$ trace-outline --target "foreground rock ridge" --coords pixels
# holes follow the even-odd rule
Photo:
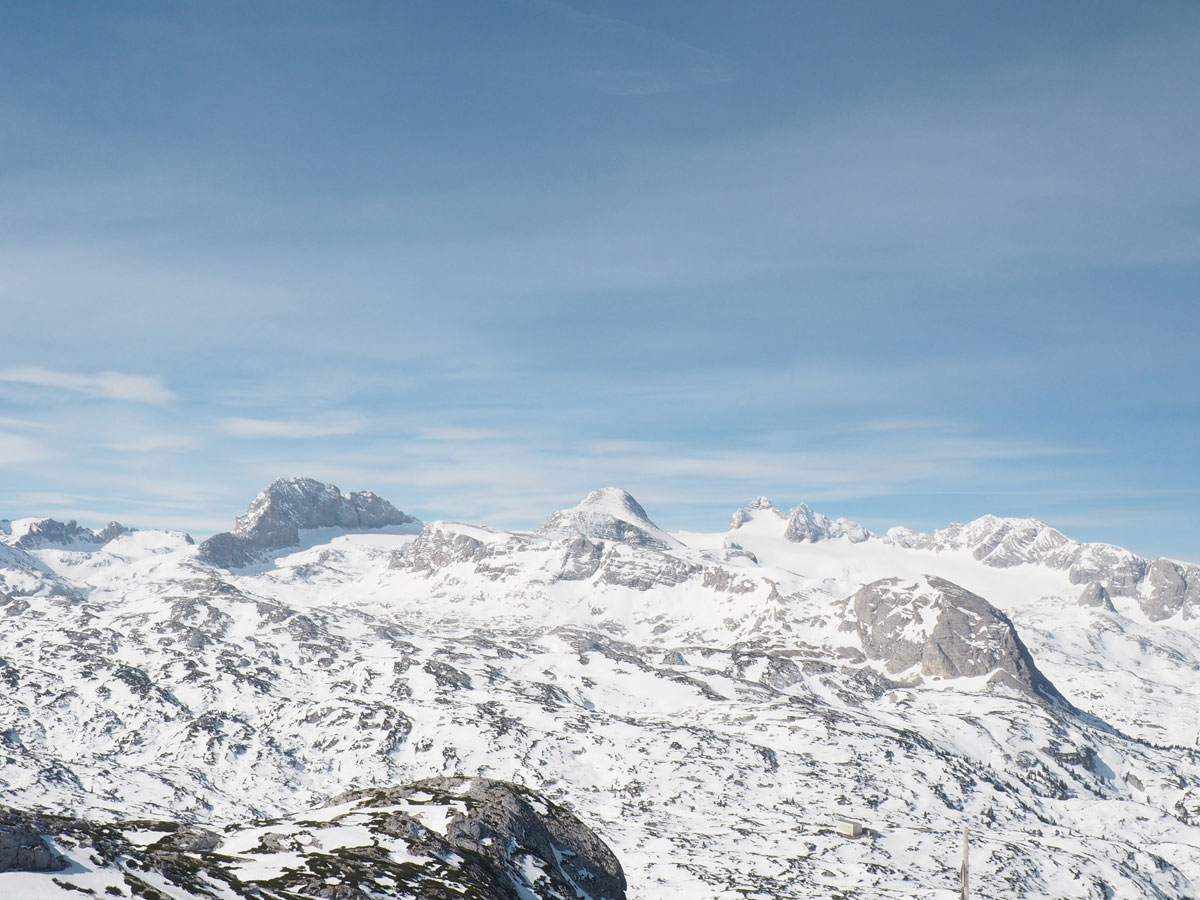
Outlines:
[[[170,821],[139,820],[120,823],[98,823],[68,816],[37,814],[0,806],[0,873],[65,873],[49,883],[67,891],[114,896],[221,896],[257,900],[274,896],[333,898],[374,897],[466,898],[501,900],[520,898],[626,900],[625,876],[614,854],[594,832],[564,809],[518,785],[496,780],[440,777],[405,785],[347,792],[318,809],[258,823],[213,828]],[[37,881],[26,876],[16,888],[31,887]]]
[[[407,897],[546,898],[953,897],[962,825],[972,828],[972,897],[1200,897],[1200,614],[1197,567],[1071,540],[1038,520],[986,517],[925,535],[896,528],[882,535],[799,503],[780,510],[762,496],[733,512],[724,531],[668,533],[622,488],[597,489],[528,532],[449,521],[420,522],[378,496],[294,477],[270,484],[229,531],[196,547],[185,533],[23,519],[0,524],[0,898],[104,896],[278,900]],[[834,827],[839,816],[862,822],[864,835],[847,840]]]

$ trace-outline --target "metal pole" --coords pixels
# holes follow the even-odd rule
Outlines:
[[[960,870],[961,892],[961,900],[969,900],[968,881],[969,873],[968,850],[968,827],[964,824],[963,828],[962,845],[962,860]]]

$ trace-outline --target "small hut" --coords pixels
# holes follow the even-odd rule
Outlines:
[[[846,818],[838,818],[835,825],[836,831],[841,835],[845,837],[854,838],[861,836],[863,829],[862,824],[858,821]]]

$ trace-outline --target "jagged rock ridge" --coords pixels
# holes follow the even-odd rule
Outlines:
[[[1033,564],[1066,571],[1071,583],[1083,585],[1097,583],[1111,596],[1136,597],[1144,613],[1153,621],[1163,620],[1181,612],[1184,619],[1200,615],[1200,566],[1165,559],[1147,560],[1123,548],[1108,544],[1076,542],[1038,519],[1003,518],[987,515],[966,524],[956,523],[927,535],[902,528],[890,529],[883,540],[898,547],[938,551],[967,550],[984,565],[999,568]]]
[[[131,533],[135,530],[112,520],[103,529],[95,530],[81,526],[74,519],[64,522],[51,518],[20,520],[16,523],[9,520],[0,521],[0,541],[25,550],[46,548],[81,549],[100,547],[120,536]]]
[[[812,543],[824,540],[843,538],[855,544],[873,538],[873,534],[860,524],[845,518],[832,519],[815,511],[808,505],[802,502],[786,513],[776,508],[766,496],[758,496],[744,507],[735,511],[731,518],[728,530],[735,531],[765,515],[768,521],[773,523],[777,520],[783,524],[782,535],[786,540],[799,543]]]
[[[200,545],[198,556],[204,561],[222,568],[238,568],[258,562],[271,552],[297,545],[301,530],[333,527],[355,530],[403,526],[419,532],[422,523],[414,517],[405,514],[384,499],[369,491],[342,493],[338,487],[308,478],[283,478],[275,481],[258,495],[243,515],[238,517],[233,531],[214,535]]]
[[[785,539],[797,542],[812,542],[836,538],[844,538],[853,543],[858,543],[869,539],[874,536],[860,524],[844,518],[830,520],[827,516],[813,511],[807,504],[802,503],[788,512],[787,523],[784,534]]]

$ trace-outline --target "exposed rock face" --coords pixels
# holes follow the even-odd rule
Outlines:
[[[0,824],[0,873],[11,871],[42,872],[56,872],[66,868],[68,864],[61,856],[50,848],[38,832],[14,812],[5,811],[5,824]]]
[[[1200,614],[1200,567],[1160,558],[1152,562],[1124,549],[1113,545],[1072,541],[1055,529],[1036,519],[1015,519],[985,516],[966,524],[956,523],[927,535],[902,528],[891,528],[883,540],[899,547],[940,551],[965,549],[985,565],[1004,568],[1026,564],[1035,564],[1066,571],[1071,584],[1101,586],[1108,595],[1138,597],[1143,610],[1152,621],[1169,618],[1182,610],[1186,619]]]
[[[1031,562],[1043,562],[1049,559],[1066,560],[1074,544],[1060,532],[1035,519],[1009,519],[988,515],[966,524],[956,523],[927,535],[902,528],[890,529],[884,541],[906,548],[937,550],[958,549],[969,549],[976,559],[989,566],[1004,568]],[[1068,565],[1057,565],[1064,569]]]
[[[916,584],[899,578],[886,578],[864,586],[850,598],[863,650],[868,658],[885,661],[888,672],[899,673],[919,664],[923,675],[951,678],[989,675],[1013,687],[1023,689],[1048,700],[1066,704],[1060,693],[1038,669],[1008,617],[981,597],[942,578],[927,575]]]
[[[1145,580],[1146,592],[1141,601],[1141,607],[1151,621],[1159,621],[1170,617],[1183,610],[1185,619],[1200,613],[1200,570],[1193,566],[1180,565],[1169,560],[1161,558],[1151,563]]]
[[[465,812],[451,817],[447,823],[446,838],[454,847],[480,855],[489,861],[497,872],[511,874],[519,861],[513,858],[515,854],[524,853],[538,859],[550,883],[540,887],[542,895],[557,893],[564,897],[576,896],[576,886],[585,886],[592,897],[618,900],[625,897],[626,879],[617,858],[598,836],[572,815],[523,788],[506,782],[485,779],[439,778],[417,783],[414,787],[435,792],[442,792],[468,801]]]
[[[463,563],[471,564],[474,572],[495,580],[515,570],[515,565],[509,554],[521,551],[529,540],[506,532],[458,523],[434,522],[424,527],[419,536],[391,563],[394,568],[409,567],[416,572],[432,575],[447,567]]]
[[[1085,584],[1091,582],[1102,582],[1111,595],[1130,596],[1135,593],[1140,582],[1145,578],[1149,565],[1148,561],[1123,548],[1107,544],[1084,544],[1072,542],[1067,549],[1054,558],[1052,564],[1059,568],[1067,568],[1069,580],[1075,584]]]
[[[1185,824],[1194,825],[1200,825],[1200,789],[1192,787],[1186,790],[1173,806],[1173,812],[1176,817]]]
[[[133,529],[126,527],[115,521],[111,522],[101,530],[97,531],[81,526],[74,519],[64,522],[50,518],[46,518],[27,523],[26,531],[10,543],[14,546],[30,550],[51,547],[70,549],[77,546],[92,548],[99,547],[124,534],[132,533]],[[14,533],[10,523],[7,534]]]
[[[658,585],[667,586],[682,584],[694,575],[702,571],[703,567],[666,553],[637,553],[621,546],[610,546],[605,552],[600,565],[600,580],[605,583],[619,585],[643,591]]]
[[[259,561],[272,551],[297,545],[300,530],[330,527],[352,530],[407,526],[416,531],[422,527],[420,521],[403,513],[387,501],[369,491],[343,494],[338,487],[307,478],[278,479],[257,496],[244,515],[238,517],[233,531],[215,535],[201,544],[198,555],[201,560],[223,568],[237,568]]]
[[[837,538],[845,538],[854,544],[869,539],[873,534],[859,524],[844,518],[833,520],[819,513],[814,512],[807,504],[802,503],[788,513],[786,527],[783,535],[786,540],[797,542],[816,542],[822,540]]]
[[[133,896],[162,897],[150,884],[164,878],[172,887],[172,897],[212,897],[214,885],[223,897],[256,898],[279,895],[355,900],[387,896],[420,897],[466,896],[478,900],[563,900],[587,895],[595,900],[626,900],[626,880],[617,857],[595,833],[564,809],[513,783],[477,778],[432,778],[404,786],[354,791],[335,798],[320,811],[274,820],[267,827],[251,824],[219,831],[158,821],[101,824],[63,816],[31,814],[0,807],[0,871],[60,872],[70,864],[43,841],[41,833],[61,838],[68,847],[80,846],[90,871],[108,870]],[[156,876],[147,884],[143,871]]]
[[[595,540],[610,541],[661,550],[666,550],[679,546],[679,542],[664,532],[650,520],[644,508],[627,492],[618,488],[609,487],[593,491],[584,497],[575,507],[553,513],[545,521],[538,533],[551,536],[577,535]]]
[[[1093,581],[1085,587],[1077,602],[1078,606],[1101,608],[1111,612],[1115,612],[1109,593],[1104,586]]]
[[[581,581],[591,578],[600,567],[605,544],[580,536],[565,541],[561,566],[557,575],[558,580],[569,581]]]
[[[544,584],[543,579],[562,582],[594,580],[598,583],[621,585],[644,591],[656,586],[671,586],[685,582],[702,570],[701,566],[669,553],[659,551],[654,543],[632,543],[573,535],[555,528],[545,535],[516,534],[457,523],[436,522],[427,525],[415,541],[393,557],[390,568],[407,568],[431,578],[442,576],[452,582],[461,577],[463,568],[494,581],[511,577],[528,578],[531,570],[522,569],[528,554],[548,553],[544,565],[533,570],[535,583]],[[602,531],[612,523],[602,523]]]

